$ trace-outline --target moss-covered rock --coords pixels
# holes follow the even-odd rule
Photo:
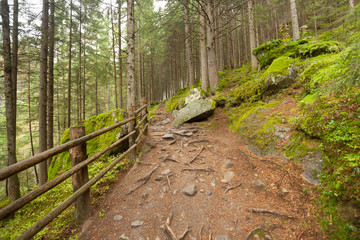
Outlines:
[[[86,135],[98,130],[112,125],[123,120],[126,114],[123,109],[117,109],[91,117],[84,123]],[[117,137],[121,130],[121,128],[117,128],[107,133],[101,135],[87,142],[87,153],[89,157],[103,149],[107,147],[116,141]],[[70,156],[68,152],[65,152],[53,157],[48,171],[49,179],[50,180],[54,178],[61,173],[71,168],[71,160]],[[70,141],[70,128],[64,131],[60,144],[63,144]]]

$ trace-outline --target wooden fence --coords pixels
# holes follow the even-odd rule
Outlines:
[[[63,202],[56,207],[16,239],[30,239],[40,231],[72,204],[75,202],[75,214],[76,220],[80,225],[88,218],[91,211],[90,188],[93,185],[100,179],[112,168],[128,155],[135,158],[136,152],[136,148],[140,141],[140,138],[146,133],[148,126],[147,119],[148,115],[147,110],[146,99],[141,99],[142,107],[136,110],[135,107],[130,107],[129,118],[123,121],[89,134],[85,136],[85,130],[84,126],[79,126],[70,128],[70,141],[66,143],[53,148],[10,166],[0,169],[0,181],[20,172],[65,151],[69,150],[71,158],[72,164],[71,168],[54,179],[37,188],[1,209],[0,210],[0,220],[14,213],[19,209],[64,181],[72,175],[73,194]],[[124,125],[129,123],[129,129],[128,134],[106,148],[86,159],[86,142],[94,138]],[[89,180],[88,173],[88,165],[104,154],[112,149],[125,140],[129,140],[129,149],[113,161],[93,178]]]

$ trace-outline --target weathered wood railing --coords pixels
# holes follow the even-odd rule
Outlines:
[[[71,141],[38,154],[25,160],[21,161],[16,164],[0,169],[0,181],[9,177],[65,151],[69,150],[72,161],[72,167],[54,179],[39,187],[1,209],[0,210],[0,220],[14,213],[19,209],[64,181],[72,175],[73,194],[63,202],[56,207],[16,239],[30,239],[40,231],[67,208],[75,202],[75,215],[78,223],[83,223],[89,215],[90,211],[90,196],[89,191],[91,186],[95,184],[100,179],[112,168],[128,155],[134,158],[136,153],[135,149],[139,143],[142,135],[146,134],[148,126],[147,119],[148,115],[147,110],[146,100],[142,99],[142,107],[136,110],[130,107],[129,118],[123,121],[84,136],[85,130],[83,126],[74,127],[70,129]],[[106,148],[86,159],[86,142],[94,138],[117,128],[128,123],[129,123],[129,133]],[[114,148],[119,144],[129,138],[130,148],[117,158],[101,171],[93,178],[89,180],[88,175],[87,166],[104,154]],[[139,120],[138,124],[135,123],[138,118]]]

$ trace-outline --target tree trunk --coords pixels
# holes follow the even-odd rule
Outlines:
[[[5,96],[6,116],[7,141],[8,157],[8,166],[17,163],[16,156],[16,90],[16,86],[13,81],[12,74],[12,68],[10,40],[9,8],[7,0],[2,0],[1,3],[2,30],[3,46],[4,68],[4,92]],[[20,189],[18,175],[16,174],[8,178],[7,185],[7,190],[12,201],[14,201],[20,197]],[[18,9],[14,5],[14,11]],[[14,18],[15,21],[15,15]]]
[[[114,23],[112,5],[110,7],[111,23],[112,37],[112,41],[113,59],[113,63],[114,85],[114,89],[115,93],[114,100],[115,108],[118,109],[118,95],[117,91],[118,87],[117,82],[116,63],[116,59],[115,44],[115,40]]]
[[[190,88],[195,84],[195,80],[193,62],[191,37],[190,22],[189,9],[188,4],[188,0],[185,0],[184,2],[185,16],[185,38],[186,58],[188,74],[189,84],[188,84]]]
[[[136,104],[136,90],[135,85],[136,87],[135,78],[135,42],[134,19],[134,0],[127,0],[127,18],[128,16],[127,23],[127,95],[128,109],[135,106]]]
[[[355,8],[354,0],[349,0],[349,4],[351,9],[354,10]]]
[[[214,28],[213,4],[213,0],[207,0],[206,2],[207,24],[206,23],[207,29],[207,43],[208,59],[209,77],[210,91],[212,95],[215,95],[216,89],[218,82],[218,71],[216,59],[215,39]]]
[[[41,31],[42,29],[41,38],[41,42],[40,65],[40,81],[39,104],[39,152],[43,152],[43,151],[47,150],[47,66],[48,44],[48,0],[43,0],[42,22]],[[39,185],[44,185],[47,181],[47,163],[48,162],[44,161],[39,164]]]
[[[50,16],[49,39],[49,66],[48,89],[48,115],[47,144],[47,148],[49,149],[53,148],[54,144],[53,142],[54,136],[54,118],[53,120],[54,114],[54,61],[55,29],[55,0],[50,0]],[[51,158],[49,158],[48,161],[48,167],[50,166]]]
[[[82,119],[85,120],[86,118],[86,32],[84,28],[84,35],[83,39],[84,39],[83,45],[84,43],[83,58],[83,81],[82,88],[83,86],[82,93],[82,106],[83,114]],[[85,10],[85,14],[86,16],[86,12]]]
[[[217,9],[217,14],[218,19],[217,21],[218,25],[217,27],[219,35],[218,33],[217,35],[218,41],[218,45],[219,53],[218,51],[219,65],[219,70],[222,71],[224,70],[224,45],[223,41],[222,32],[221,33],[223,23],[222,22],[221,10],[221,6],[218,6]]]
[[[73,8],[72,4],[72,0],[70,0],[70,22],[69,41],[69,53],[68,72],[68,113],[67,113],[68,115],[67,120],[68,118],[67,127],[70,128],[71,124],[71,82],[72,58],[72,12]]]
[[[291,13],[292,21],[293,38],[294,40],[298,40],[300,38],[299,29],[298,18],[297,13],[296,0],[290,0]]]
[[[142,96],[142,80],[143,82],[142,75],[142,68],[141,53],[141,49],[140,32],[140,20],[138,20],[137,23],[137,58],[138,64],[137,62],[138,68],[138,72],[137,89],[137,94],[136,103],[140,103],[140,100]]]
[[[79,7],[79,42],[78,40],[79,46],[79,58],[78,56],[79,64],[77,88],[77,99],[78,97],[77,106],[78,106],[77,113],[78,117],[77,121],[83,120],[81,119],[82,107],[82,64],[82,5],[80,0],[79,2],[80,6]]]
[[[207,57],[206,37],[206,21],[204,16],[205,12],[205,9],[201,9],[199,16],[200,25],[199,28],[199,36],[200,42],[199,41],[200,50],[200,62],[201,68],[200,67],[201,74],[201,78],[202,88],[206,93],[209,86],[208,64]]]
[[[123,93],[122,76],[122,55],[121,40],[122,35],[121,30],[121,12],[122,0],[119,0],[119,4],[118,21],[118,32],[119,36],[118,36],[119,54],[119,90],[120,104],[120,108],[123,109],[124,109],[123,100]]]
[[[248,8],[249,22],[249,26],[250,44],[250,51],[252,68],[255,69],[257,69],[258,62],[253,52],[256,47],[255,30],[254,24],[253,9],[253,0],[248,0]]]

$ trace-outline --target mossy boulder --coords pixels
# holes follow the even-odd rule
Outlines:
[[[193,88],[186,94],[186,96],[184,102],[185,106],[190,103],[194,101],[199,99],[203,99],[206,98],[206,94],[201,90],[203,89]]]
[[[214,100],[208,99],[200,99],[194,101],[190,103],[185,107],[179,110],[177,113],[172,125],[176,127],[186,122],[191,122],[204,120],[212,114],[216,107],[216,103]]]
[[[121,109],[112,110],[87,119],[83,125],[85,126],[85,133],[89,134],[98,130],[112,125],[121,121],[126,117],[126,113]],[[126,130],[123,128],[118,128],[111,131],[101,135],[87,142],[87,153],[89,157],[112,144],[119,138],[125,134]],[[48,171],[49,179],[50,180],[54,178],[58,175],[67,170],[71,168],[71,160],[70,156],[68,152],[65,152],[53,157]],[[70,128],[64,131],[60,144],[63,144],[70,141]],[[126,146],[119,146],[118,149],[112,152],[114,154],[126,148]],[[112,153],[108,153],[104,155],[108,155]]]
[[[264,90],[266,95],[270,95],[288,87],[296,81],[297,71],[294,65],[295,61],[288,57],[280,57],[273,61],[269,68],[267,69],[262,77],[262,82],[263,80],[265,85]]]

